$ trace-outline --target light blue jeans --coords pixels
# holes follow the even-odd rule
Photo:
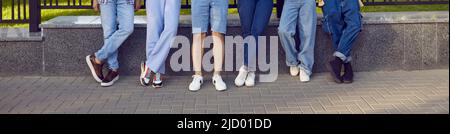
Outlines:
[[[165,73],[165,61],[168,55],[171,46],[174,40],[177,33],[178,26],[180,13],[181,4],[181,0],[146,0],[147,22],[147,29],[146,52],[147,59],[146,60],[146,64],[153,72],[160,73]]]
[[[316,6],[315,0],[285,0],[281,18],[278,30],[279,30],[279,35],[282,46],[286,54],[286,64],[291,67],[293,66],[297,66],[305,71],[309,75],[311,75],[314,62],[314,54],[315,40],[317,19]],[[301,44],[297,48],[296,45],[295,36],[297,28],[299,32],[299,36]]]
[[[228,5],[229,4],[228,0],[192,0],[192,6],[191,10],[192,14],[192,33],[196,34],[200,33],[204,33],[208,31],[208,27],[210,23],[211,25],[211,31],[220,33],[225,34],[226,32],[227,25]]]
[[[101,21],[104,34],[104,44],[102,48],[95,53],[95,55],[98,59],[102,61],[106,61],[110,69],[115,70],[119,69],[118,56],[118,49],[121,45],[132,33],[134,29],[134,4],[128,2],[128,0],[108,0],[108,3],[100,3],[100,9]]]

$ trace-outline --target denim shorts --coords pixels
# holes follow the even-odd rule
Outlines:
[[[211,31],[225,34],[226,32],[227,25],[228,5],[228,0],[192,0],[192,6],[191,10],[192,14],[192,33],[196,34],[197,33],[204,33],[208,31],[208,27],[210,23],[211,25]]]

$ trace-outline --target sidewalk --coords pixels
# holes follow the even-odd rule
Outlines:
[[[272,83],[259,83],[253,88],[236,88],[233,83],[235,76],[228,76],[224,77],[230,90],[223,92],[215,91],[208,75],[201,90],[197,92],[191,92],[186,89],[191,79],[189,76],[172,76],[166,80],[165,87],[160,89],[154,89],[150,87],[143,87],[139,85],[137,76],[123,76],[113,87],[103,88],[90,77],[25,77],[21,76],[11,77],[0,77],[0,114],[15,113],[70,113],[91,114],[108,113],[119,114],[123,113],[130,114],[152,113],[156,114],[171,113],[181,114],[196,113],[248,113],[262,114],[291,113],[295,114],[348,113],[363,113],[367,114],[382,113],[399,113],[403,114],[416,113],[449,113],[449,70],[397,71],[391,72],[362,72],[356,73],[354,84],[336,84],[329,80],[328,73],[314,74],[311,83],[300,83],[297,77],[292,77],[287,74],[280,74],[277,81]]]

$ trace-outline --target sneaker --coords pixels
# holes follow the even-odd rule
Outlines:
[[[160,88],[164,85],[163,84],[162,78],[160,73],[156,73],[153,77],[152,87],[153,86],[155,88]]]
[[[242,66],[239,70],[239,74],[237,76],[235,80],[235,85],[239,87],[244,85],[245,82],[247,77],[248,72],[246,67],[244,66]]]
[[[291,66],[290,68],[290,72],[291,76],[297,76],[299,73],[299,67],[295,66]]]
[[[214,75],[212,79],[212,82],[215,87],[217,91],[225,91],[227,87],[226,86],[225,82],[223,80],[220,75]]]
[[[149,86],[152,81],[151,82],[152,78],[151,80],[153,74],[151,70],[146,66],[145,62],[142,62],[141,65],[140,69],[141,68],[140,82],[142,86]]]
[[[255,73],[256,72],[252,71],[250,72],[249,72],[245,81],[245,85],[249,87],[251,87],[255,85]]]
[[[86,56],[86,61],[89,68],[93,77],[97,82],[101,83],[104,78],[103,75],[102,71],[103,65],[104,64],[99,64],[95,63],[95,58],[96,60],[95,54],[90,55]]]
[[[336,57],[335,58],[335,59],[331,61],[327,65],[328,70],[329,70],[332,77],[336,83],[342,83],[343,81],[341,75],[341,71],[343,62],[340,58]]]
[[[203,83],[203,77],[199,75],[193,75],[192,77],[193,79],[189,86],[189,90],[192,91],[196,91],[200,90],[201,86]]]
[[[112,86],[116,80],[117,81],[119,79],[119,75],[118,71],[114,71],[110,69],[108,69],[108,73],[106,77],[105,77],[101,83],[101,86],[105,87]]]
[[[353,81],[353,72],[352,68],[351,63],[344,63],[344,67],[343,82],[346,83],[352,83]]]
[[[300,69],[299,77],[301,82],[309,82],[310,80],[310,75],[309,77],[308,73],[305,73],[307,72],[303,69]]]

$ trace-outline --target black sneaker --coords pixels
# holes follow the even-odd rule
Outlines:
[[[343,78],[341,76],[341,71],[343,62],[340,58],[336,57],[335,58],[335,59],[329,62],[327,65],[328,70],[329,70],[332,77],[336,83],[341,83],[343,82]]]
[[[90,70],[93,77],[97,82],[101,83],[104,78],[102,71],[103,65],[104,64],[99,64],[95,63],[95,58],[96,60],[95,54],[90,55],[86,56],[86,62]]]
[[[101,83],[101,86],[106,87],[113,85],[115,81],[117,81],[119,79],[119,75],[118,71],[114,71],[110,69],[108,69],[108,73],[106,77],[105,77]]]
[[[155,75],[153,77],[152,86],[155,88],[161,88],[163,85],[163,81],[160,73],[155,73]]]
[[[353,72],[352,68],[351,63],[344,63],[344,67],[343,82],[346,83],[352,83],[353,81]]]

